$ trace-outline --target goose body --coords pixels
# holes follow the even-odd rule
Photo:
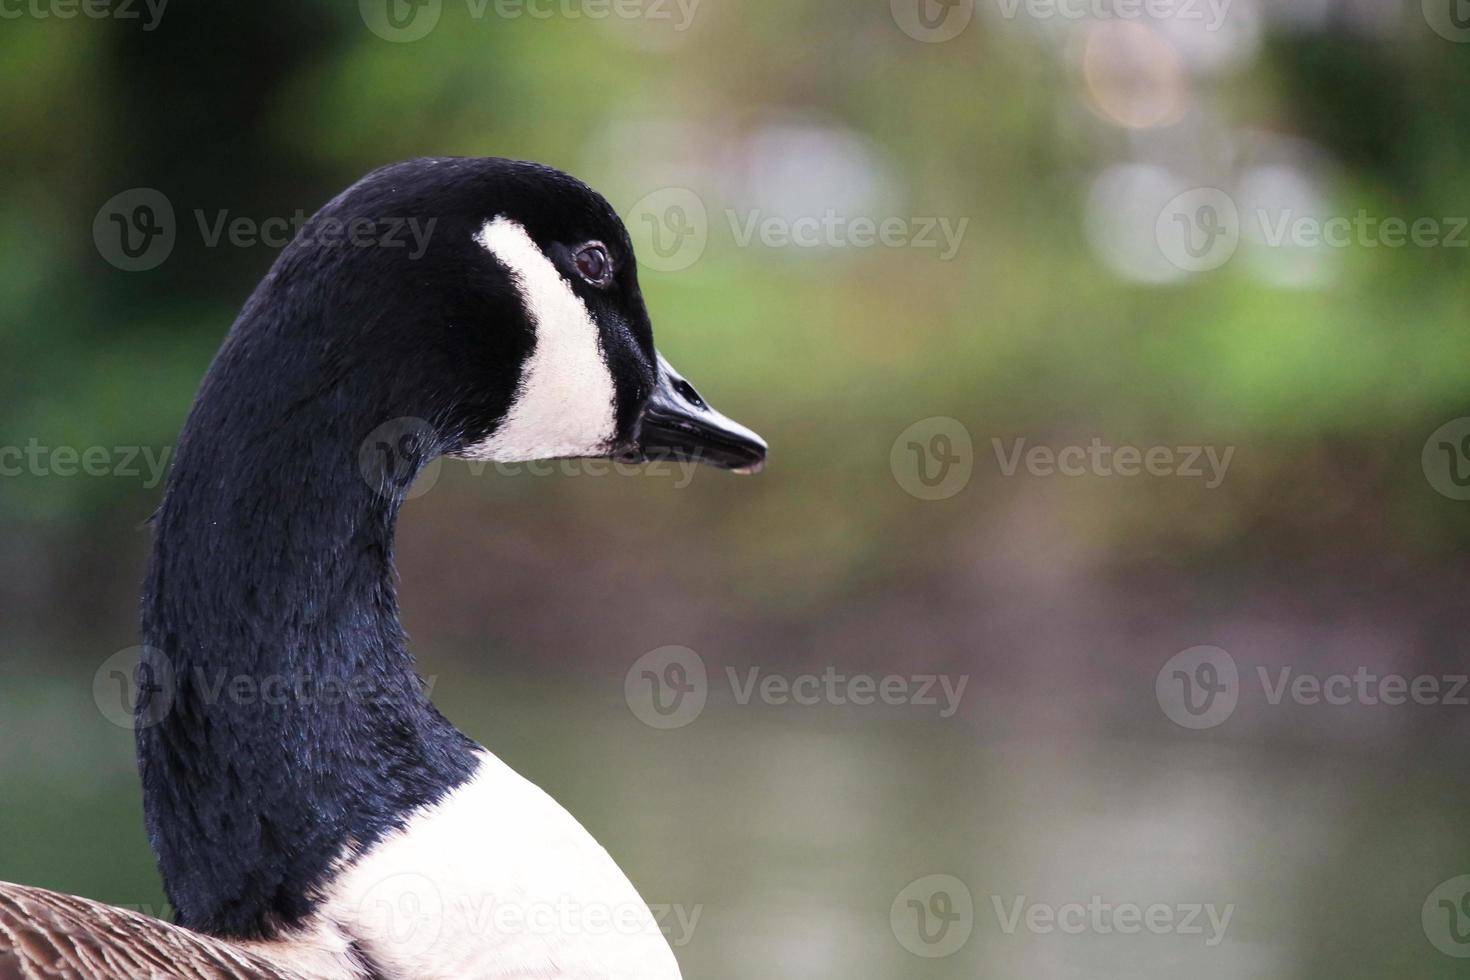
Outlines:
[[[296,974],[240,945],[217,941],[136,913],[53,892],[11,884],[0,884],[0,980],[60,980],[74,978],[167,978],[175,980],[305,980],[305,974]]]
[[[392,560],[395,517],[418,471],[441,454],[505,461],[582,456],[674,456],[747,472],[761,467],[766,447],[754,434],[713,411],[655,350],[628,235],[609,204],[575,179],[544,166],[494,159],[420,159],[373,172],[322,209],[252,294],[211,367],[189,416],[154,526],[155,542],[144,592],[137,734],[147,829],[178,921],[173,926],[75,898],[0,884],[0,978],[182,977],[413,980],[420,978],[672,980],[681,974],[671,949],[629,878],[572,814],[442,717],[423,692],[397,616]],[[431,230],[422,256],[388,245],[323,248],[325,226],[378,228],[409,219]],[[218,679],[250,678],[261,697],[222,697]]]

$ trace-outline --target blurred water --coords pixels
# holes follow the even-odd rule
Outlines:
[[[621,861],[652,905],[671,907],[665,919],[687,976],[705,978],[1173,978],[1449,977],[1462,975],[1458,961],[1435,950],[1420,921],[1421,906],[1437,884],[1470,869],[1462,816],[1470,799],[1463,780],[1448,780],[1437,752],[1385,754],[1372,747],[1309,747],[1132,735],[1057,741],[981,736],[976,725],[916,720],[892,709],[757,707],[714,698],[695,724],[659,732],[637,721],[615,683],[509,677],[492,689],[460,684],[447,674],[439,679],[440,701],[448,714],[575,812]],[[86,677],[9,684],[0,696],[0,771],[7,796],[0,817],[0,875],[156,912],[163,906],[141,831],[129,736],[92,712]],[[966,903],[974,910],[932,946],[920,937],[905,888],[937,874],[952,894],[937,905],[925,894],[917,907],[952,916]],[[1012,702],[982,727],[1016,728],[1034,706]],[[1127,917],[1130,904],[1158,916],[1159,935]],[[947,958],[925,954],[958,944]]]

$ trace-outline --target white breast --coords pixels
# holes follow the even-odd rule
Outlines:
[[[405,828],[352,863],[331,885],[321,913],[353,938],[370,960],[391,979],[502,980],[552,977],[574,980],[680,980],[680,971],[669,945],[637,891],[608,854],[572,816],[545,793],[487,752],[476,776],[437,805],[414,816]]]
[[[515,399],[493,436],[464,453],[469,457],[508,462],[604,454],[615,435],[615,387],[602,350],[600,331],[588,308],[520,224],[503,217],[487,223],[476,239],[508,270],[535,330],[535,347],[523,367]]]

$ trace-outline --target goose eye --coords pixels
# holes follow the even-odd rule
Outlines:
[[[688,402],[698,408],[702,409],[706,407],[703,400],[688,382],[681,379],[674,383],[675,391]]]
[[[596,242],[582,247],[575,255],[575,264],[580,274],[591,284],[601,286],[606,285],[611,279],[613,266],[611,258],[604,246]]]

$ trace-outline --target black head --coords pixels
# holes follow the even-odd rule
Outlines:
[[[256,311],[255,320],[275,321],[278,330],[311,330],[296,340],[315,381],[356,387],[372,409],[361,421],[413,418],[428,421],[436,437],[432,452],[503,461],[610,455],[626,460],[668,455],[741,471],[758,470],[767,450],[757,435],[713,411],[657,353],[628,233],[608,202],[578,180],[546,166],[498,159],[428,158],[392,165],[367,176],[314,215],[250,303],[297,310],[294,324]]]

